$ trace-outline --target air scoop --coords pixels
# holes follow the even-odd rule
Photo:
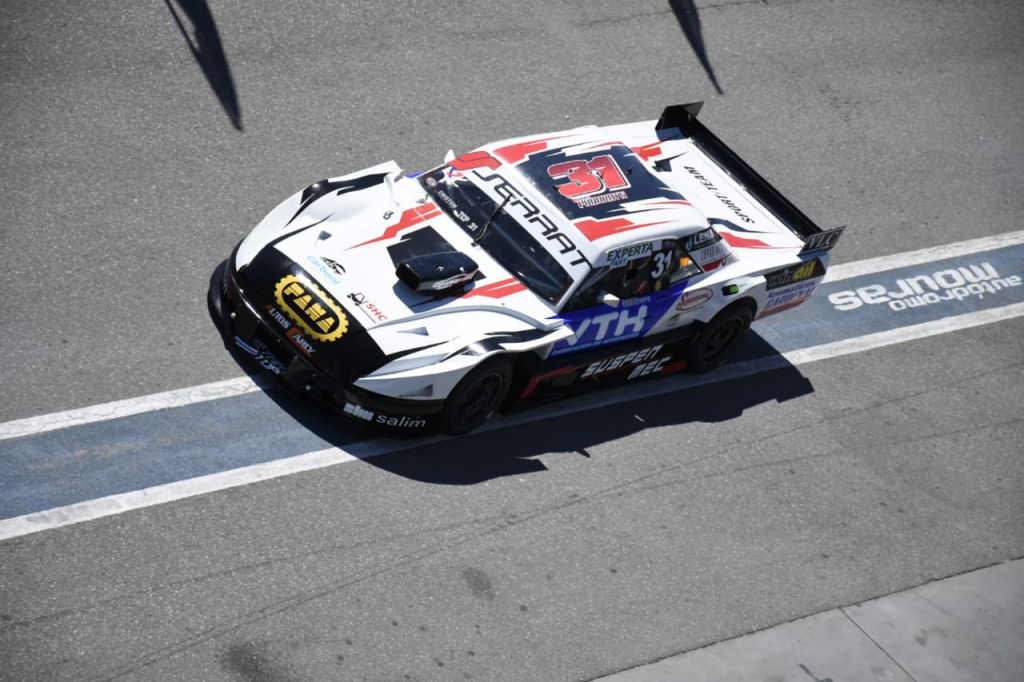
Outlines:
[[[479,268],[476,262],[464,253],[453,251],[448,251],[411,257],[398,263],[395,275],[405,284],[418,293],[430,295],[439,295],[451,289],[465,285],[473,279]]]

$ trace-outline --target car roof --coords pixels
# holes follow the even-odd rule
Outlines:
[[[555,209],[555,217],[583,254],[592,262],[611,249],[652,239],[687,236],[708,227],[707,218],[689,203],[679,190],[669,184],[667,177],[622,142],[610,136],[599,126],[587,126],[570,130],[505,140],[483,146],[471,154],[486,154],[498,162],[497,170],[507,172],[519,188]]]

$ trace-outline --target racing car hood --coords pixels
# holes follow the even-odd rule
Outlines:
[[[398,167],[392,162],[340,179],[319,182],[283,202],[240,244],[234,267],[248,271],[246,277],[275,311],[284,315],[289,323],[300,324],[305,335],[323,346],[345,337],[367,334],[382,352],[389,356],[465,337],[471,342],[487,334],[553,331],[562,325],[551,305],[536,296],[473,242],[471,238],[428,199],[415,180],[398,177]],[[468,255],[480,268],[474,280],[466,286],[433,296],[418,293],[396,277],[397,264],[417,256],[454,251]]]

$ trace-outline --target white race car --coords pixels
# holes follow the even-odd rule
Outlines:
[[[459,157],[450,152],[442,166],[416,176],[404,176],[394,161],[312,185],[281,203],[238,245],[211,291],[210,303],[225,340],[288,385],[355,423],[407,433],[435,428],[454,435],[476,428],[493,413],[532,405],[604,385],[623,383],[685,370],[704,372],[719,366],[741,343],[753,319],[792,308],[807,299],[825,274],[829,254],[844,228],[822,231],[696,119],[701,103],[666,107],[660,120],[602,127],[590,126],[487,144]]]

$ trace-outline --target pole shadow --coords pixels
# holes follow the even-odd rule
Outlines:
[[[185,40],[192,54],[225,112],[237,130],[242,131],[241,111],[233,79],[213,16],[205,0],[163,0]],[[190,35],[183,18],[191,24],[194,35]]]
[[[724,94],[711,65],[704,43],[698,11],[693,0],[668,0],[669,5],[690,45],[710,80],[719,94]]]

